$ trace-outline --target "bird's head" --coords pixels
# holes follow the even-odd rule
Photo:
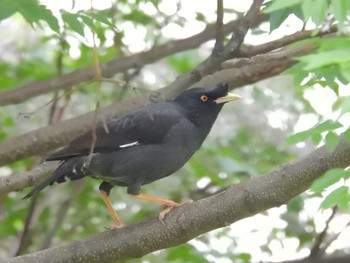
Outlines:
[[[224,104],[228,102],[237,100],[241,98],[240,96],[232,93],[228,92],[228,84],[220,84],[216,86],[209,88],[194,88],[187,90],[175,98],[174,102],[178,104],[184,111],[187,116],[191,121],[200,125],[212,125],[218,115]]]

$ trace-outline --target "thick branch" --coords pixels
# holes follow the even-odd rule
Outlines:
[[[41,165],[30,171],[27,171],[17,175],[16,176],[0,177],[0,196],[9,192],[22,190],[24,187],[37,185],[39,183],[49,177],[57,166],[56,162],[46,162]]]
[[[210,197],[176,208],[166,216],[163,224],[156,218],[149,218],[141,222],[123,228],[104,232],[83,240],[73,242],[57,247],[7,260],[11,263],[66,262],[108,262],[143,256],[151,252],[181,244],[211,230],[227,226],[239,220],[253,215],[270,208],[284,204],[297,195],[307,190],[314,179],[320,176],[330,168],[343,167],[350,165],[350,143],[343,139],[334,152],[330,154],[325,147],[319,148],[308,155],[296,161],[284,164],[269,173],[258,177],[254,177],[242,184],[233,186],[224,191]]]
[[[336,255],[326,256],[319,258],[307,258],[295,260],[279,262],[280,263],[349,263],[350,261],[350,254],[344,254],[342,255]]]
[[[101,65],[101,74],[105,77],[110,77],[120,72],[124,72],[128,69],[134,68],[138,68],[144,65],[152,63],[160,59],[182,51],[195,48],[207,41],[216,38],[216,25],[214,24],[209,25],[200,33],[185,39],[171,41],[165,44],[154,47],[150,50],[139,53],[126,57],[119,57]],[[51,79],[33,82],[24,86],[0,92],[0,105],[5,105],[19,103],[36,96],[50,92],[69,88],[75,85],[89,80],[93,78],[95,73],[93,65],[85,68],[79,69],[70,73],[58,76]],[[230,22],[222,26],[223,34],[228,34],[239,27],[243,18]],[[266,15],[260,14],[254,21],[252,26],[256,26],[267,19]]]

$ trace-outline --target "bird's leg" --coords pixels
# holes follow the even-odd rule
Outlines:
[[[134,195],[134,197],[140,199],[149,201],[163,205],[170,207],[175,206],[181,205],[180,204],[174,201],[167,199],[160,198],[155,196],[143,194],[137,194],[139,195]]]
[[[151,195],[141,194],[136,194],[138,195],[134,195],[134,197],[140,199],[149,201],[163,205],[167,206],[167,208],[165,210],[161,211],[159,215],[159,219],[162,221],[168,212],[169,213],[173,208],[192,202],[186,202],[178,203],[174,201],[157,197]]]
[[[178,203],[176,202],[168,199],[160,198],[155,196],[143,194],[140,193],[140,184],[135,184],[133,185],[129,185],[127,189],[128,194],[130,194],[139,199],[144,200],[167,206],[166,210],[161,211],[159,215],[159,219],[163,224],[163,220],[167,213],[168,213],[174,208],[185,204],[190,202]]]
[[[112,227],[115,228],[121,228],[124,226],[118,215],[114,209],[110,200],[109,197],[108,197],[113,186],[110,184],[106,182],[104,182],[100,185],[99,189],[102,197],[108,209],[112,216],[115,223],[116,224]]]

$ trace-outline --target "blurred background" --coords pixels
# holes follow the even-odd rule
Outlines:
[[[332,147],[331,137],[347,129],[349,118],[346,108],[349,91],[348,79],[338,67],[326,80],[320,72],[324,65],[310,70],[299,64],[288,72],[235,90],[243,99],[235,103],[225,106],[204,145],[184,167],[173,175],[143,187],[141,192],[179,201],[196,200],[210,195],[255,176],[261,175],[284,163],[305,155],[324,143],[328,135],[328,144]],[[208,24],[216,24],[216,1],[175,0],[128,1],[106,0],[93,1],[77,0],[44,0],[38,5],[17,0],[22,11],[0,15],[0,92],[50,78],[93,65],[94,44],[92,31],[82,16],[94,19],[94,33],[99,58],[102,64],[116,57],[129,56],[138,52],[146,51],[173,40],[187,38],[203,31]],[[335,206],[319,208],[326,196],[341,185],[350,185],[344,180],[320,193],[309,191],[295,198],[287,204],[206,234],[177,247],[155,252],[140,259],[134,259],[127,262],[276,262],[306,257],[318,246],[317,242],[322,231],[326,232],[319,249],[324,253],[335,255],[349,252],[350,222],[348,202],[340,209]],[[112,222],[98,191],[99,182],[92,178],[48,188],[31,200],[20,200],[30,189],[1,195],[0,218],[0,258],[24,254],[83,238],[105,230]],[[0,106],[0,141],[94,110],[98,101],[100,107],[141,94],[148,90],[155,90],[170,84],[178,75],[190,71],[211,53],[215,43],[214,39],[203,43],[196,48],[172,54],[153,63],[132,68],[111,76],[111,82],[81,84],[64,91],[52,92],[31,98],[20,103]],[[255,30],[250,30],[244,41],[245,46],[264,44],[302,30],[316,30],[322,26],[341,24],[338,32],[345,44],[339,48],[346,52],[348,8],[342,21],[332,13],[332,1],[325,1],[325,13],[317,9],[319,20],[307,17],[300,0],[297,4],[274,10]],[[127,225],[157,214],[162,208],[154,204],[133,199],[124,188],[114,187],[110,197],[123,222]],[[0,168],[0,177],[12,176],[31,169],[40,163],[42,157],[31,157]],[[224,1],[224,23],[240,18],[249,8],[252,1]],[[304,139],[297,139],[294,144],[285,141],[288,137],[311,128],[327,120],[340,122],[339,126],[307,134]],[[341,61],[345,66],[336,61],[344,71],[349,68],[350,52]],[[56,17],[59,28],[56,32],[54,24],[45,14],[47,10]],[[335,66],[329,62],[326,66]]]

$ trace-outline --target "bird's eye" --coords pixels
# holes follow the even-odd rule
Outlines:
[[[208,100],[208,96],[204,95],[201,95],[200,100],[203,102],[207,102]]]

